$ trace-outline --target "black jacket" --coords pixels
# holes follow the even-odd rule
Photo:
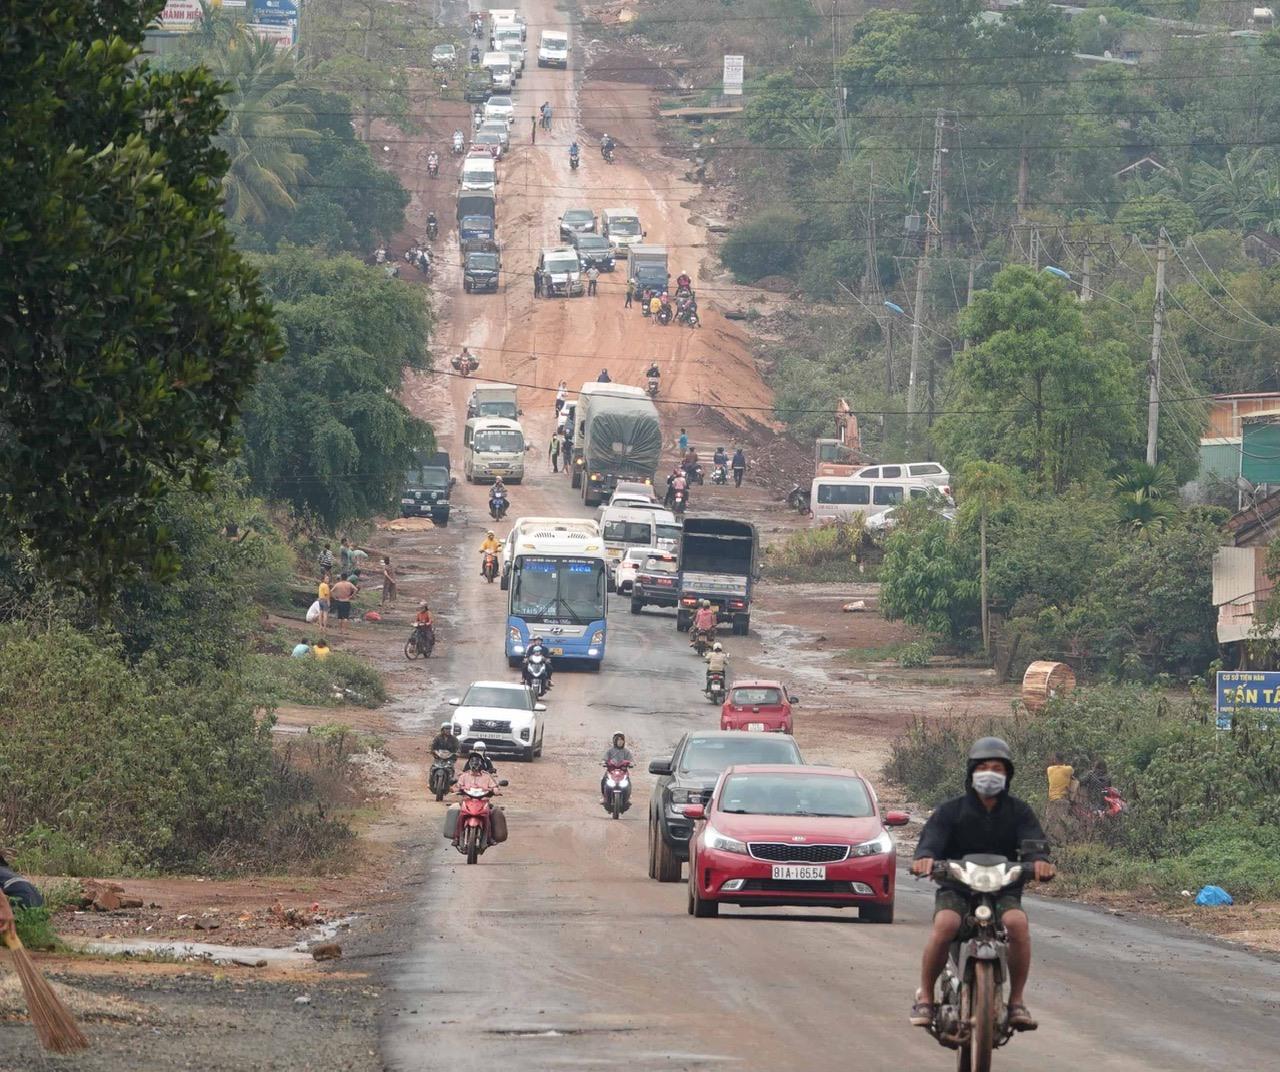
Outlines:
[[[926,823],[914,855],[916,859],[928,857],[937,860],[958,859],[971,854],[994,854],[1003,856],[1012,861],[1019,860],[1019,847],[1024,840],[1046,840],[1039,821],[1030,805],[1006,792],[1000,793],[995,807],[988,812],[975,792],[971,789],[961,796],[946,801],[935,810]],[[1031,859],[1048,859],[1047,854],[1035,854]]]
[[[432,750],[447,750],[457,753],[460,749],[460,743],[458,738],[452,734],[438,733],[431,743]]]

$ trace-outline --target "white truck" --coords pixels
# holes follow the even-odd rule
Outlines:
[[[637,209],[624,207],[605,209],[601,215],[601,234],[608,239],[615,251],[624,251],[627,247],[641,242],[645,236]]]
[[[538,64],[540,68],[548,67],[566,69],[567,65],[569,46],[568,35],[560,31],[545,30],[541,32],[538,54]]]

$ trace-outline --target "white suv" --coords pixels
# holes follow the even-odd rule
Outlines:
[[[513,755],[526,762],[542,754],[543,740],[543,725],[539,716],[547,707],[536,701],[533,692],[524,685],[507,681],[475,681],[461,698],[452,698],[447,702],[458,709],[453,716],[453,732],[459,739],[464,753],[468,753],[477,742],[483,741],[487,752],[497,755]]]
[[[870,480],[897,479],[908,477],[915,478],[942,489],[949,489],[951,485],[951,475],[941,464],[935,462],[881,464],[861,469],[855,474],[858,478]]]

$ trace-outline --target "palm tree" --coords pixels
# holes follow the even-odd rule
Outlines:
[[[1124,471],[1113,478],[1111,483],[1115,493],[1118,524],[1133,533],[1149,540],[1164,529],[1177,514],[1178,508],[1172,497],[1176,492],[1176,484],[1171,471],[1161,463],[1153,466],[1143,462],[1134,462]]]
[[[1001,464],[983,461],[975,461],[966,465],[962,471],[959,488],[966,510],[977,510],[979,518],[980,548],[980,583],[981,627],[984,652],[990,654],[990,625],[988,591],[987,531],[989,516],[1016,492],[1018,485],[1017,477],[1013,470]]]
[[[1236,150],[1227,154],[1220,168],[1202,162],[1193,169],[1191,179],[1195,205],[1205,225],[1211,227],[1228,227],[1247,232],[1259,228],[1268,229],[1273,222],[1272,206],[1267,204],[1268,181],[1274,173],[1274,163],[1269,154],[1260,148],[1248,153]]]
[[[311,111],[289,98],[295,87],[293,58],[277,54],[274,44],[239,29],[208,60],[213,74],[231,87],[223,102],[229,113],[217,142],[231,159],[224,181],[226,215],[234,222],[263,226],[273,214],[293,211],[300,183],[308,177],[306,157],[296,149],[320,136],[310,125]]]

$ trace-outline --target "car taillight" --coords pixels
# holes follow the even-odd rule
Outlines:
[[[745,607],[745,602],[741,600],[730,600],[729,604],[732,609],[741,609]]]
[[[681,604],[685,606],[691,607],[696,605],[697,601],[695,598],[686,597],[681,599]]]

